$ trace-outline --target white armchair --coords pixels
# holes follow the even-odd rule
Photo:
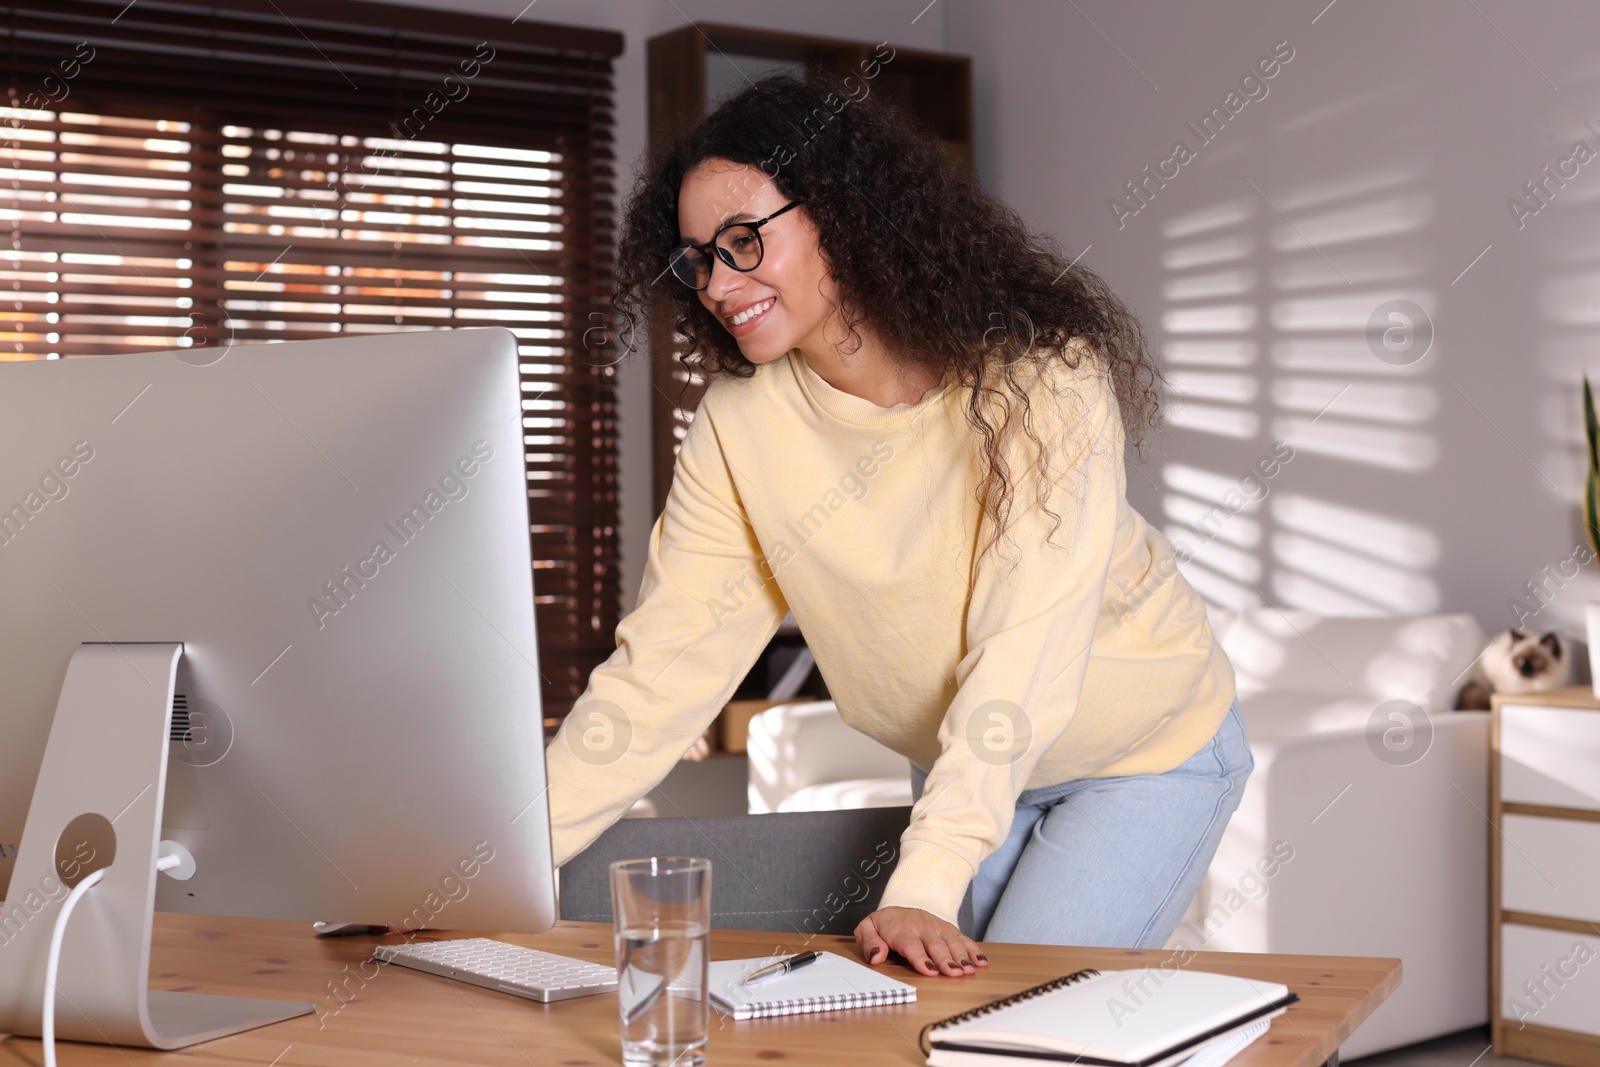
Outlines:
[[[1236,668],[1242,715],[1257,766],[1211,864],[1205,882],[1168,946],[1224,951],[1389,956],[1403,959],[1402,984],[1341,1048],[1343,1059],[1362,1056],[1483,1024],[1488,1020],[1488,713],[1451,711],[1462,675],[1482,649],[1486,637],[1471,614],[1337,619],[1304,612],[1254,609],[1209,613],[1214,631]]]
[[[775,706],[751,718],[747,741],[749,813],[788,812],[904,806],[911,804],[910,763],[898,754],[845,724],[831,699]]]

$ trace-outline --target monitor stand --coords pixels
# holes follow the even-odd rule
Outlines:
[[[0,1033],[39,1037],[48,946],[66,889],[99,867],[108,867],[100,883],[87,891],[71,916],[63,943],[57,981],[56,1032],[60,1039],[170,1050],[312,1012],[312,1003],[149,990],[148,975],[169,732],[181,643],[85,643],[71,657],[16,858],[5,913],[13,917],[30,894],[41,907],[24,906],[21,921],[5,922],[9,941],[0,952]]]

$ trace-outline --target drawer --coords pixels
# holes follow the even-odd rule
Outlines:
[[[1501,851],[1501,908],[1558,917],[1600,922],[1600,822],[1509,814],[1502,819],[1503,841]]]
[[[1600,1036],[1600,936],[1508,924],[1501,927],[1501,979],[1496,1008],[1511,1027],[1520,1022]]]
[[[1512,704],[1502,706],[1500,721],[1500,796],[1503,801],[1551,805],[1600,810],[1600,712],[1581,709]]]

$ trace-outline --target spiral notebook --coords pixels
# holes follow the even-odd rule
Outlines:
[[[1216,1067],[1266,1031],[1269,1022],[1300,998],[1281,984],[1202,971],[1148,969],[1081,970],[924,1027],[919,1041],[931,1067],[1015,1067],[1028,1061],[1066,1063],[1096,1067],[1167,1067],[1181,1063],[1198,1067]]]
[[[793,971],[746,986],[741,981],[745,974],[782,959],[784,955],[713,962],[708,965],[708,994],[714,1006],[738,1020],[916,1001],[916,988],[837,953],[823,952],[815,961]]]

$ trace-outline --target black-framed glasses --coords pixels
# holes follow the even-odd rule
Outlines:
[[[712,252],[733,269],[744,272],[755,269],[762,261],[764,249],[759,227],[808,199],[800,198],[785,205],[762,219],[727,223],[718,229],[710,242],[698,245],[686,242],[673,250],[669,257],[669,266],[676,278],[692,289],[702,290],[708,287],[713,267]]]

